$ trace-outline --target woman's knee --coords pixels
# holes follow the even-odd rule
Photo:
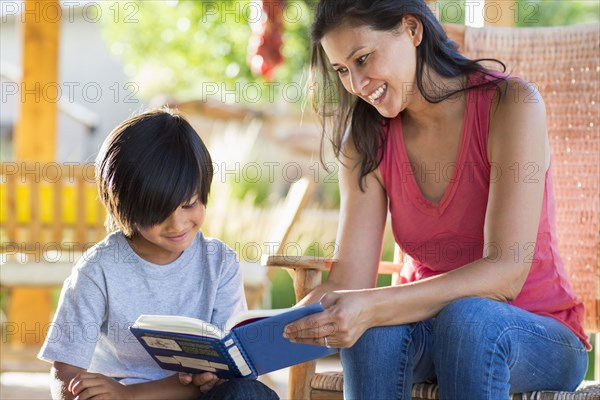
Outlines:
[[[399,363],[409,355],[416,353],[422,353],[424,348],[428,348],[431,341],[431,321],[424,321],[420,323],[369,328],[351,348],[343,349],[340,352],[342,363],[350,368],[354,365],[395,365]]]
[[[348,398],[398,398],[400,393],[404,392],[406,382],[416,381],[421,382],[433,376],[433,365],[430,354],[431,332],[431,321],[424,321],[419,323],[403,325],[378,327],[367,330],[353,347],[341,350],[340,354],[344,370],[344,390]],[[408,386],[408,394],[411,386]]]
[[[382,341],[387,341],[392,338],[399,339],[410,336],[413,330],[413,324],[406,325],[384,326],[374,327],[366,330],[353,347],[363,347],[370,348],[375,344],[382,343]]]
[[[405,343],[410,337],[414,328],[412,323],[411,325],[386,326],[369,328],[351,348],[341,350],[342,357],[357,357],[362,360],[370,358],[380,358],[382,354],[393,353],[395,348],[398,350],[403,346],[395,345],[401,343]]]
[[[505,308],[509,305],[494,300],[482,298],[465,298],[452,302],[440,311],[435,319],[434,326],[434,333],[457,330],[464,332],[466,328],[470,327],[476,330],[483,329],[487,326],[501,324],[503,314],[505,314]]]
[[[433,330],[433,340],[434,352],[444,354],[450,349],[458,347],[465,351],[470,348],[479,348],[485,343],[495,343],[503,333],[510,319],[507,315],[507,304],[484,298],[466,298],[455,301],[444,308],[435,319]]]

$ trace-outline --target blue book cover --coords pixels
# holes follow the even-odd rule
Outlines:
[[[199,320],[193,320],[200,324],[194,333],[191,329],[170,330],[138,322],[129,328],[144,348],[163,369],[193,373],[209,371],[224,379],[235,378],[254,378],[263,374],[335,353],[338,349],[332,349],[322,346],[293,343],[283,337],[283,330],[286,325],[305,316],[324,310],[319,302],[308,306],[290,309],[278,314],[262,318],[250,319],[239,324],[226,333],[221,332],[218,328]],[[178,320],[182,317],[166,317]],[[158,316],[158,321],[165,316]]]

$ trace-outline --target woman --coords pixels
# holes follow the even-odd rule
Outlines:
[[[298,321],[289,332],[295,341],[340,347],[345,377],[345,394],[348,398],[409,399],[412,383],[438,381],[442,399],[506,399],[510,393],[541,389],[574,390],[582,380],[587,367],[587,351],[590,347],[582,327],[583,306],[569,286],[564,266],[558,254],[554,222],[554,202],[544,104],[538,92],[524,80],[493,71],[460,55],[422,0],[389,0],[371,1],[323,0],[317,5],[313,30],[313,71],[321,72],[319,83],[326,88],[334,81],[341,90],[332,98],[325,92],[316,102],[325,124],[334,131],[331,140],[340,164],[341,209],[336,260],[327,281],[304,299],[303,303],[321,300],[326,310],[317,316]],[[396,240],[407,256],[399,286],[374,289],[388,207]]]

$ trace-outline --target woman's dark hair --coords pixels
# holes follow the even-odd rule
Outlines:
[[[441,25],[423,0],[322,0],[317,4],[311,33],[312,45],[311,72],[311,85],[313,96],[313,106],[322,119],[323,127],[323,137],[321,143],[321,158],[323,159],[324,139],[329,136],[336,158],[340,159],[345,132],[350,123],[349,134],[359,155],[360,167],[359,186],[363,190],[363,178],[379,166],[382,155],[381,149],[384,143],[384,127],[388,119],[380,115],[375,107],[346,91],[341,84],[335,72],[328,64],[326,55],[320,43],[322,38],[330,31],[344,24],[355,26],[365,25],[375,30],[384,31],[395,31],[405,15],[412,15],[419,19],[423,26],[422,40],[417,49],[416,77],[418,90],[425,99],[432,103],[438,103],[460,92],[481,86],[481,83],[471,87],[451,88],[443,92],[432,81],[425,66],[446,78],[463,76],[476,71],[492,76],[480,62],[484,60],[470,60],[460,54],[456,43],[449,39]],[[431,86],[437,89],[435,94],[427,93],[424,87],[424,79],[428,79]],[[490,84],[504,79],[494,76]],[[506,68],[499,60],[491,59],[503,66],[503,72]],[[330,129],[331,135],[326,134]]]
[[[120,229],[127,238],[135,233],[137,227],[149,227],[162,222],[182,204],[188,201],[197,194],[201,203],[207,204],[213,173],[212,161],[209,152],[196,132],[184,117],[167,109],[160,109],[146,112],[128,119],[116,127],[104,142],[96,161],[96,173],[99,195],[108,212],[107,229],[111,231]]]

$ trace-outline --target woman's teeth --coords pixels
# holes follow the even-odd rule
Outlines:
[[[380,87],[374,92],[370,95],[369,94],[368,98],[371,103],[373,103],[381,97],[385,91],[387,87],[387,84],[385,84]]]

